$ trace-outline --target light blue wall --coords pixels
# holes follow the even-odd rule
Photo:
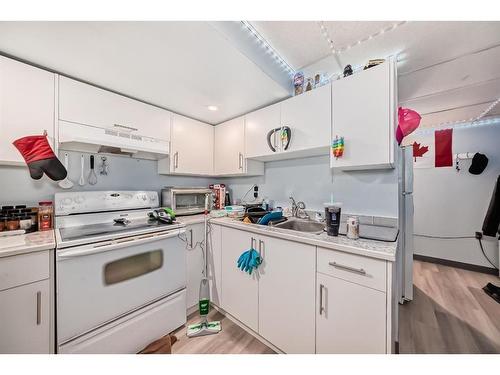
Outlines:
[[[165,185],[186,186],[209,186],[210,180],[206,178],[157,175],[157,162],[148,160],[141,160],[117,156],[108,156],[110,167],[110,172],[108,176],[101,176],[97,170],[98,183],[93,186],[87,184],[82,187],[77,184],[80,174],[80,153],[70,153],[69,177],[76,184],[71,191],[106,190],[152,190],[159,191]],[[42,200],[52,200],[54,193],[63,190],[58,187],[57,183],[52,181],[45,176],[37,181],[30,178],[27,167],[18,167],[0,166],[0,205],[9,204],[34,204]],[[89,166],[89,159],[86,153],[85,177],[87,181]],[[100,156],[96,154],[96,170],[100,164]],[[62,156],[59,160],[65,160]]]
[[[290,194],[297,200],[305,201],[307,208],[318,210],[323,210],[323,204],[331,199],[342,202],[345,212],[369,215],[397,217],[398,213],[398,179],[396,169],[373,171],[331,172],[329,165],[329,156],[321,156],[306,158],[271,162],[265,163],[265,176],[221,179],[223,183],[227,184],[232,194],[233,201],[243,196],[254,184],[259,184],[259,196],[274,199],[277,205],[284,207],[289,205],[289,198]],[[246,197],[246,201],[254,199],[252,190]]]
[[[397,177],[396,170],[344,172],[336,171],[332,173],[329,167],[329,157],[325,156],[270,162],[266,163],[264,176],[213,179],[207,178],[158,175],[156,171],[157,165],[155,161],[131,159],[126,157],[108,156],[110,171],[108,176],[100,176],[97,169],[98,184],[93,186],[87,185],[81,187],[77,185],[80,172],[80,164],[79,153],[70,153],[69,177],[75,184],[73,191],[102,190],[159,190],[165,185],[186,186],[207,186],[211,183],[218,182],[227,184],[232,194],[233,201],[241,197],[254,184],[259,184],[260,197],[268,197],[284,208],[289,202],[288,198],[291,194],[298,200],[304,201],[309,209],[322,210],[324,202],[329,202],[333,195],[333,200],[343,202],[346,212],[370,215],[397,217]],[[42,180],[36,181],[30,178],[27,168],[0,166],[1,187],[0,194],[0,204],[18,204],[25,203],[32,204],[41,200],[52,199],[55,192],[62,191],[56,184],[44,176]],[[96,155],[96,170],[100,164],[100,156]],[[89,166],[88,155],[86,155],[86,178]],[[249,192],[247,199],[253,199],[253,192]]]

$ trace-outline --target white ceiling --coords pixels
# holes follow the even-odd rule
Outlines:
[[[269,77],[265,73],[230,44],[228,40],[206,22],[0,22],[0,51],[156,105],[214,124],[276,101],[287,96],[287,91]],[[207,105],[216,105],[220,110],[213,112],[208,110]]]
[[[101,86],[213,124],[229,119],[287,97],[288,92],[265,65],[267,60],[253,57],[241,45],[245,40],[241,36],[231,37],[227,22],[219,28],[216,22],[0,22],[0,51]],[[398,55],[399,94],[400,104],[418,110],[424,117],[426,126],[475,115],[500,96],[500,22],[405,22],[392,30],[388,30],[399,21],[358,22],[324,21],[323,25],[337,50],[353,46],[333,56],[317,21],[256,21],[251,23],[256,29],[293,68],[302,70],[309,76],[317,72],[340,73],[345,65],[362,66],[369,59]],[[217,113],[208,111],[206,105],[219,106]]]

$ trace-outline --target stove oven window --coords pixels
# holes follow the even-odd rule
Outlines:
[[[161,268],[163,265],[163,254],[162,250],[155,250],[134,255],[111,262],[105,265],[104,272],[105,285],[111,285],[141,276],[149,273]]]

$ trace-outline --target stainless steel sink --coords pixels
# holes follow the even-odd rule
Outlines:
[[[272,226],[276,228],[292,230],[302,232],[313,233],[318,234],[322,233],[325,227],[325,224],[314,221],[307,219],[303,219],[291,218],[286,221]]]

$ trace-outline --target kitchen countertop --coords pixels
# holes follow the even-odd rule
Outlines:
[[[48,231],[43,231],[20,235],[0,237],[0,258],[3,257],[22,254],[39,251],[54,249],[56,245],[55,238],[53,229]]]
[[[306,233],[297,231],[253,224],[249,224],[233,219],[226,217],[221,218],[211,218],[211,223],[264,235],[308,244],[334,250],[391,261],[395,261],[397,242],[388,242],[365,239],[352,240],[343,235],[335,236],[328,236],[325,232],[321,234]]]
[[[187,225],[202,223],[204,222],[204,214],[195,214],[197,215],[178,216],[176,217],[177,221],[178,222]]]

